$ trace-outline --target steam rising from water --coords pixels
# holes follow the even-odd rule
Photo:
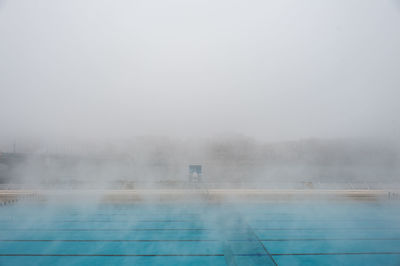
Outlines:
[[[400,240],[398,204],[399,194],[394,192],[388,203],[387,190],[400,189],[400,89],[400,19],[397,1],[334,0],[305,2],[294,0],[270,1],[125,0],[113,1],[75,0],[0,1],[0,200],[8,196],[8,189],[32,189],[40,192],[24,201],[0,207],[0,264],[27,265],[24,254],[51,255],[30,257],[28,262],[54,266],[54,254],[68,255],[66,265],[94,264],[95,255],[114,251],[131,257],[101,257],[100,263],[112,265],[165,264],[171,254],[201,252],[196,263],[217,265],[206,256],[215,254],[220,263],[254,265],[280,260],[281,265],[295,265],[299,262],[289,253],[302,253],[305,246],[309,252],[376,252],[380,257],[368,256],[352,264],[398,265]],[[382,203],[368,196],[361,202],[313,199],[300,203],[286,195],[261,201],[243,200],[238,196],[247,189],[300,189],[305,193],[330,189],[363,189],[377,191],[386,198]],[[188,182],[189,164],[202,164],[201,183]],[[239,189],[239,193],[219,198],[208,191],[214,188],[222,190]],[[339,257],[329,259],[334,266],[350,261]],[[151,253],[165,253],[166,257],[153,259]],[[177,261],[183,264],[193,262],[190,256]],[[151,254],[144,261],[137,254]]]
[[[132,189],[137,188],[184,188],[188,186],[188,164],[203,164],[203,181],[210,188],[296,188],[307,186],[307,188],[321,188],[321,183],[336,184],[337,188],[351,188],[360,184],[382,188],[386,185],[398,183],[400,157],[398,148],[395,143],[386,141],[340,139],[334,140],[322,140],[314,139],[298,141],[274,143],[264,143],[248,138],[247,137],[181,140],[168,138],[139,138],[131,142],[93,146],[89,148],[76,146],[69,146],[75,152],[61,153],[52,152],[42,153],[3,153],[1,159],[0,176],[3,182],[17,184],[27,187],[62,188]]]

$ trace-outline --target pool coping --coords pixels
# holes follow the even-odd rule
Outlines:
[[[287,200],[310,199],[335,199],[368,200],[400,200],[399,196],[400,190],[369,190],[331,189],[327,190],[305,189],[210,189],[206,190],[202,189],[141,189],[119,190],[101,190],[97,189],[71,190],[60,189],[56,190],[40,189],[25,190],[0,190],[0,203],[23,198],[35,198],[46,199],[60,197],[58,198],[72,199],[76,197],[95,198],[113,202],[137,201],[154,199],[162,201],[165,200],[196,200],[200,199],[217,200],[221,200],[225,199],[232,200],[236,199],[245,200]]]

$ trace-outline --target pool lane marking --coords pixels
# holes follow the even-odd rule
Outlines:
[[[269,222],[273,221],[282,222],[314,222],[312,223],[319,222],[389,222],[393,220],[386,218],[382,219],[378,219],[358,218],[357,217],[354,219],[349,218],[345,219],[270,219],[272,218],[266,219],[252,219],[248,221],[253,222]],[[116,220],[119,221],[141,221],[145,222],[150,221],[150,222],[157,221],[196,221],[197,216],[195,217],[189,217],[182,219],[178,219],[170,218],[166,219],[164,218],[156,219],[152,218],[146,219],[130,219]],[[52,221],[106,221],[104,222],[110,221],[114,221],[109,219],[102,219],[99,217],[100,219],[89,220],[83,219],[56,219]],[[14,221],[27,216],[25,215],[8,215],[15,217],[8,219],[0,219],[0,222]],[[105,216],[109,217],[114,215],[92,215],[95,216]],[[400,216],[393,216],[392,214],[391,218],[400,218]],[[74,216],[83,216],[81,215],[71,215]],[[134,217],[136,216],[131,216]],[[96,217],[91,217],[94,218]]]
[[[0,242],[217,242],[221,240],[215,239],[153,239],[155,240],[147,239],[92,239],[0,239]],[[303,239],[299,238],[297,239],[261,239],[257,240],[247,239],[229,239],[226,241],[237,242],[261,241],[270,242],[279,242],[302,241],[400,241],[400,238],[305,238]]]
[[[399,241],[400,239],[400,238],[302,238],[296,238],[294,239],[259,239],[262,241],[276,242],[293,241]]]
[[[118,229],[114,228],[108,229],[95,229],[73,228],[47,228],[49,229],[43,228],[0,228],[0,231],[169,231],[167,230],[174,231],[180,231],[178,230],[187,231],[214,231],[217,229],[207,228],[146,228]],[[400,227],[393,227],[379,228],[371,227],[359,228],[361,227],[353,228],[333,228],[327,227],[325,228],[253,228],[253,230],[258,231],[288,231],[301,230],[305,231],[322,230],[335,230],[339,231],[344,230],[389,230],[400,229]]]
[[[53,257],[57,256],[62,257],[169,257],[186,256],[190,257],[203,256],[207,257],[220,256],[224,256],[224,254],[214,253],[216,254],[0,254],[0,257],[8,257],[19,256],[26,257],[24,256],[40,257],[44,257],[49,256]],[[330,253],[270,253],[271,256],[318,256],[341,255],[400,255],[400,252],[332,252]],[[261,253],[247,254],[243,254],[240,253],[232,255],[236,256],[269,256],[268,254]]]
[[[45,240],[47,239],[41,240],[16,240],[8,239],[6,240],[0,240],[0,242],[217,242],[220,240],[206,240],[208,239],[202,240],[61,240],[57,239],[53,240]]]
[[[264,250],[267,254],[268,256],[276,266],[278,265],[277,263],[270,252],[267,249],[264,244],[259,238],[255,232],[253,230],[253,233],[258,242],[262,244],[261,245]]]
[[[275,253],[270,255],[275,256],[304,256],[308,255],[315,256],[336,255],[400,255],[400,252],[330,252],[326,253]]]
[[[181,220],[175,219],[159,219],[153,220],[149,219],[143,220],[117,220],[113,219],[105,220],[61,220],[55,219],[57,220],[50,220],[51,223],[52,222],[79,223],[150,223],[154,222],[167,223],[192,222],[194,223],[199,221],[195,219],[185,219]],[[342,222],[350,222],[355,223],[360,222],[377,222],[386,223],[390,222],[389,220],[385,221],[379,220],[374,221],[364,220],[343,220],[341,221],[339,220],[332,223],[335,224]],[[254,222],[283,222],[290,221],[291,223],[302,222],[308,222],[305,220],[294,221],[292,220],[254,220]],[[19,221],[21,219],[10,219],[8,220],[0,220],[0,223],[4,223],[15,222]],[[33,221],[38,222],[42,222],[47,223],[49,220],[43,220],[39,219]],[[332,222],[329,220],[326,221],[322,220],[316,222],[319,223]],[[394,227],[394,228],[400,229],[400,227]],[[315,220],[313,221],[310,220],[310,222],[315,222]],[[335,228],[337,227],[332,227]]]
[[[23,229],[19,228],[15,229],[10,228],[6,229],[4,228],[0,228],[0,231],[211,231],[216,229],[198,228],[148,228],[138,229],[140,228],[134,229],[67,229],[69,228],[64,229],[60,228],[61,229],[54,228],[50,229],[36,228],[27,228]]]
[[[26,256],[35,256],[39,257],[44,256],[42,257],[49,256],[71,257],[158,257],[156,256],[165,257],[187,256],[194,256],[192,257],[199,256],[211,257],[216,256],[224,256],[224,254],[0,254],[0,256],[6,257],[19,256],[25,257]]]
[[[255,239],[255,241],[256,241],[261,244],[261,246],[266,253],[267,256],[269,257],[273,264],[277,266],[278,265],[277,263],[271,254],[267,249],[264,244],[260,239],[251,226],[244,220],[245,227],[246,225],[248,229]]]
[[[53,220],[51,221],[62,222],[104,222],[115,223],[122,222],[120,223],[133,222],[194,222],[199,221],[194,219],[190,220],[189,219],[185,220],[165,219],[167,220],[158,219],[160,220],[155,219],[157,220]]]
[[[316,227],[314,228],[307,227],[303,228],[253,228],[254,230],[265,231],[271,230],[272,231],[278,231],[283,230],[281,231],[300,230],[338,230],[336,231],[345,230],[399,230],[400,228],[400,227]]]
[[[159,219],[161,220],[49,220],[52,222],[109,222],[113,223],[120,222],[126,223],[124,222],[195,222],[198,220],[171,220],[173,219],[167,220],[163,220]],[[44,220],[42,221],[46,221],[48,220]]]
[[[198,220],[42,220],[38,219],[38,220],[33,219],[33,221],[38,222],[45,222],[43,223],[50,222],[63,222],[70,223],[68,222],[75,223],[87,223],[85,222],[92,223],[136,223],[141,222],[145,223],[158,222],[163,222],[167,223],[171,222],[198,222]],[[16,219],[12,220],[0,220],[0,222],[8,223],[9,222],[16,222],[20,221],[19,219]]]

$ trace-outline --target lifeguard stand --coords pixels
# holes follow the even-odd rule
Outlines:
[[[202,166],[200,165],[189,165],[189,181],[192,182],[201,182],[202,180]]]

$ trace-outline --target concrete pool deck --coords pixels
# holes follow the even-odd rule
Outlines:
[[[107,202],[130,202],[146,200],[156,200],[160,201],[167,200],[196,200],[205,198],[209,200],[277,200],[337,199],[368,200],[400,200],[400,190],[394,190],[330,190],[300,189],[201,189],[142,189],[120,190],[51,190],[37,189],[35,190],[0,190],[0,202],[1,204],[27,198],[33,198],[43,200],[60,198],[68,200],[83,199],[96,199],[103,200]]]

